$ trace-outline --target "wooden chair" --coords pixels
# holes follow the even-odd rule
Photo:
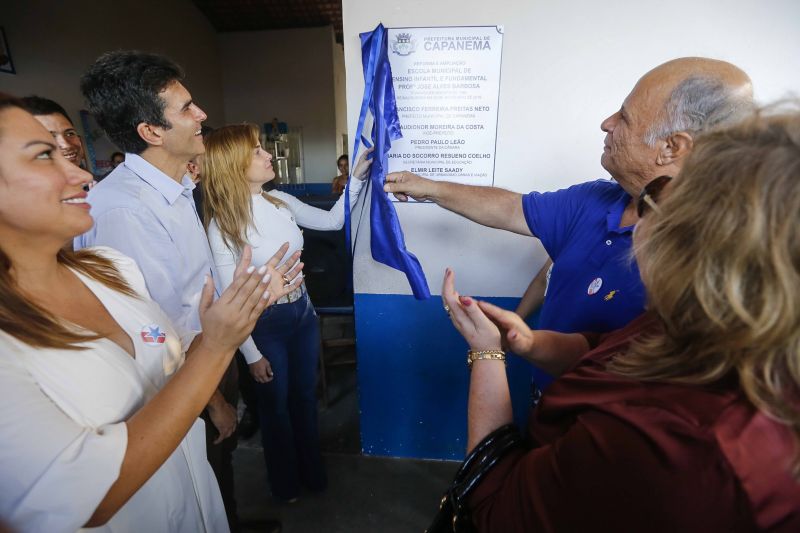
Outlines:
[[[326,339],[324,335],[326,321],[335,317],[353,317],[353,306],[330,306],[328,307],[316,307],[320,328],[320,366],[319,370],[323,401],[326,408],[329,404],[327,372],[328,367],[346,365],[356,364],[355,356],[343,358],[341,356],[337,358],[330,358],[329,349],[351,347],[355,347],[355,339],[346,331],[347,326],[343,325],[339,335],[331,338]]]

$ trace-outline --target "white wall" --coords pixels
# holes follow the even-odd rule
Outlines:
[[[219,36],[224,92],[225,117],[228,124],[246,121],[260,124],[271,121],[274,116],[291,127],[303,127],[304,157],[304,174],[306,182],[329,182],[336,174],[336,125],[334,91],[333,47],[336,46],[332,27],[289,30],[222,33]]]
[[[36,94],[50,98],[62,104],[80,129],[79,110],[85,107],[79,88],[79,78],[102,52],[118,49],[137,49],[163,53],[181,65],[186,73],[185,83],[196,101],[208,115],[207,125],[218,126],[233,122],[269,122],[275,115],[292,126],[302,126],[304,131],[305,177],[309,182],[329,182],[335,174],[341,133],[347,132],[344,90],[344,62],[342,47],[335,43],[332,27],[264,32],[217,33],[201,12],[188,0],[119,0],[114,2],[38,0],[4,1],[0,16],[0,25],[4,25],[17,75],[0,73],[0,90],[20,96]]]
[[[196,101],[209,116],[209,123],[222,122],[222,88],[215,30],[190,0],[119,0],[112,2],[99,2],[88,0],[73,0],[66,2],[51,0],[3,1],[0,23],[4,27],[17,74],[0,73],[0,90],[19,96],[35,94],[53,99],[62,105],[80,128],[78,111],[85,106],[79,90],[79,78],[101,53],[117,49],[136,49],[163,53],[181,65],[186,73],[185,83]]]
[[[344,39],[347,74],[348,124],[353,136],[363,89],[358,33],[371,30],[381,21],[386,27],[464,25],[501,25],[505,27],[499,112],[495,185],[520,192],[556,189],[582,181],[608,177],[599,164],[604,134],[598,129],[602,119],[615,111],[642,73],[669,59],[689,55],[707,56],[731,61],[746,70],[754,81],[756,97],[763,102],[779,98],[800,87],[800,69],[796,68],[800,50],[800,3],[795,0],[723,0],[659,2],[618,0],[529,1],[488,2],[473,0],[405,0],[344,0]],[[433,293],[439,292],[445,266],[455,267],[459,289],[464,293],[485,296],[520,296],[545,257],[537,241],[480,227],[435,206],[396,204],[408,247],[420,259]],[[355,288],[357,293],[411,294],[404,275],[372,261],[368,249],[369,238],[366,220],[360,227],[355,262]]]
[[[334,87],[335,114],[336,128],[336,150],[339,155],[343,153],[348,153],[351,148],[342,144],[342,136],[347,134],[347,119],[348,115],[347,111],[346,90],[346,72],[343,45],[335,43],[333,49]]]

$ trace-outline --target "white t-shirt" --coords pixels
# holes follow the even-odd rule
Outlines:
[[[251,196],[253,215],[253,224],[246,230],[246,240],[252,248],[252,263],[258,266],[262,265],[271,258],[282,244],[289,241],[289,249],[284,257],[284,261],[303,246],[303,236],[299,226],[315,230],[340,230],[344,223],[344,194],[339,198],[332,208],[328,211],[311,206],[289,194],[279,191],[266,193],[284,202],[288,207],[279,208],[267,200],[260,194]],[[212,218],[208,228],[208,237],[220,284],[217,288],[220,293],[231,284],[240,255],[238,251],[229,249],[225,244],[216,222]],[[241,345],[240,350],[249,364],[258,361],[262,356],[251,337]],[[357,179],[350,179],[350,205],[354,206],[364,183]]]
[[[87,521],[118,476],[127,446],[127,420],[160,390],[184,361],[179,339],[168,318],[149,297],[140,271],[131,259],[110,248],[99,247],[92,250],[112,260],[139,298],[124,295],[90,278],[76,273],[134,342],[135,359],[109,338],[85,343],[83,351],[31,347],[0,330],[0,389],[3,399],[0,420],[0,519],[18,532],[74,532]],[[108,532],[225,532],[229,531],[218,485],[206,458],[204,424],[199,418],[176,450],[105,526],[90,530]]]

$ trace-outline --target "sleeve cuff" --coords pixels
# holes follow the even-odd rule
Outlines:
[[[261,354],[252,338],[253,337],[248,337],[244,343],[240,347],[240,351],[246,360],[247,364],[252,364],[258,361],[263,358],[263,355]]]
[[[351,192],[357,193],[360,191],[364,184],[364,180],[361,180],[357,178],[354,178],[350,180],[350,188]],[[365,177],[365,180],[369,178]]]
[[[526,195],[522,195],[521,199],[524,217],[527,225],[533,236],[540,238],[535,229],[535,225],[534,214],[532,211],[533,195],[535,195],[535,192],[531,192]]]

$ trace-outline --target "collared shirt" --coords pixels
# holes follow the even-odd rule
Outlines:
[[[539,323],[540,328],[568,333],[577,332],[607,332],[624,326],[644,311],[645,291],[631,250],[633,226],[619,228],[623,213],[631,198],[617,183],[598,179],[554,192],[542,193],[533,192],[523,197],[523,211],[530,230],[541,242],[554,263]]]
[[[126,160],[90,191],[88,198],[95,223],[92,229],[74,240],[75,249],[101,245],[112,247],[135,260],[142,272],[150,295],[161,307],[174,324],[185,351],[193,339],[201,330],[198,311],[200,298],[206,273],[213,276],[213,262],[205,232],[198,217],[192,195],[195,186],[187,175],[178,183],[138,155],[126,153]]]

